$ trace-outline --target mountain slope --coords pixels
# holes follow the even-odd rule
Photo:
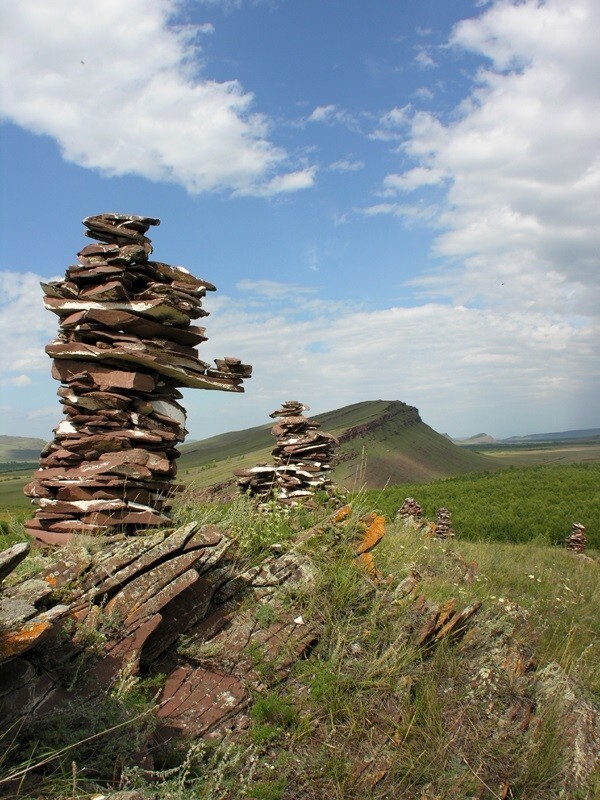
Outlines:
[[[513,436],[499,441],[502,443],[550,442],[562,441],[591,440],[600,438],[600,428],[592,428],[594,429],[573,430],[557,432],[533,434],[522,436]]]
[[[408,482],[424,481],[466,473],[499,468],[495,460],[462,449],[423,423],[416,408],[401,402],[377,400],[362,402],[314,416],[324,430],[338,437],[341,445],[338,463],[333,472],[334,481],[349,489],[376,488]],[[234,470],[270,460],[270,452],[274,445],[274,440],[270,433],[271,424],[222,435],[184,446],[179,464],[179,475],[185,481],[191,480],[195,486],[204,487],[231,480]]]
[[[5,462],[26,462],[39,460],[40,452],[46,443],[43,439],[16,436],[0,435],[0,463]]]

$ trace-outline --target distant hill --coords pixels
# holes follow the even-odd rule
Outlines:
[[[533,434],[524,436],[514,436],[499,441],[503,443],[538,442],[574,441],[583,439],[588,440],[592,440],[600,438],[600,428],[591,428],[593,429],[574,430],[546,433]]]
[[[466,473],[498,468],[497,462],[488,457],[462,449],[432,429],[421,420],[417,409],[402,402],[377,400],[359,403],[314,416],[324,430],[337,436],[341,444],[339,458],[332,475],[336,482],[350,489],[376,488],[410,482],[422,482]],[[195,486],[204,487],[231,480],[234,470],[270,460],[270,453],[274,445],[274,439],[270,433],[271,423],[261,426],[225,434],[184,446],[179,461],[179,476],[185,481],[192,480]]]
[[[0,463],[9,462],[37,462],[41,451],[46,443],[43,439],[3,435],[0,435]]]
[[[480,433],[470,437],[457,439],[455,438],[449,437],[455,444],[462,445],[468,445],[491,444],[495,443],[497,441],[491,435],[484,433]]]

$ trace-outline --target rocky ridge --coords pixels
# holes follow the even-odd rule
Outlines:
[[[30,549],[27,543],[17,544],[0,555],[0,721],[3,726],[49,725],[84,697],[97,704],[117,687],[142,677],[164,676],[149,712],[155,721],[137,746],[134,762],[152,776],[155,751],[185,741],[242,741],[250,727],[253,702],[282,685],[292,696],[297,683],[292,668],[310,657],[325,634],[323,619],[309,618],[293,598],[314,592],[318,575],[310,552],[346,540],[355,554],[357,578],[370,594],[370,601],[404,609],[402,626],[395,635],[420,654],[425,666],[443,644],[451,649],[456,667],[438,689],[445,698],[455,695],[462,710],[452,734],[459,742],[477,730],[483,741],[492,741],[505,750],[533,748],[540,727],[558,702],[572,749],[562,762],[556,798],[591,797],[585,790],[598,757],[600,725],[598,712],[557,665],[537,670],[528,615],[516,605],[486,609],[479,603],[462,604],[456,599],[433,601],[420,592],[422,577],[415,567],[400,582],[379,573],[376,548],[386,537],[386,519],[374,512],[356,519],[347,505],[298,535],[289,546],[278,545],[257,565],[246,564],[228,530],[191,522],[171,531],[152,531],[90,551],[83,548],[63,549],[36,576],[19,580],[14,574]],[[371,755],[366,759],[357,751],[355,790],[349,797],[393,797],[396,737],[405,729],[385,713],[372,720],[368,735]],[[480,766],[468,763],[460,768],[467,777],[474,768],[493,789],[471,797],[514,797],[511,772],[494,773],[494,765]],[[435,525],[410,515],[396,523],[413,536],[424,537],[436,548],[445,546],[434,538]],[[449,549],[447,556],[456,580],[472,581],[475,568]],[[0,790],[13,788],[27,777],[35,787],[36,771],[0,777]],[[312,797],[299,772],[296,785],[285,798]],[[349,666],[355,658],[360,638],[341,657]],[[433,787],[429,793],[406,794],[406,798],[438,798]],[[330,736],[316,727],[313,739]],[[382,709],[391,700],[382,688]],[[405,690],[410,693],[414,678],[409,678]],[[457,787],[465,779],[456,774]]]

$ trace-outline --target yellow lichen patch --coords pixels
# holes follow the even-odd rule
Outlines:
[[[351,512],[351,505],[347,504],[342,507],[335,512],[330,520],[334,523],[338,523],[346,520],[350,516]]]
[[[377,514],[370,515],[371,520],[368,524],[368,526],[364,533],[362,540],[355,549],[355,553],[358,555],[365,553],[373,549],[381,540],[385,534],[385,517]]]
[[[9,631],[3,632],[0,636],[0,658],[3,660],[20,655],[32,647],[50,627],[51,623],[47,621],[39,621],[41,622],[31,623],[16,631]]]
[[[368,574],[372,577],[377,577],[379,573],[378,573],[373,555],[370,553],[362,553],[357,557],[357,561],[365,568]]]

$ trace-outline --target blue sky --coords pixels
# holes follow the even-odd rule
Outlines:
[[[425,422],[456,437],[484,431],[499,436],[598,426],[600,105],[599,4],[593,0],[467,2],[462,0],[128,0],[2,1],[2,169],[0,277],[0,433],[49,437],[61,414],[43,347],[56,333],[57,319],[42,307],[39,280],[61,276],[84,243],[82,217],[109,210],[160,217],[162,226],[151,231],[156,259],[182,265],[218,286],[206,299],[208,341],[199,348],[202,360],[234,354],[255,367],[244,396],[185,390],[190,439],[264,423],[284,399],[300,399],[316,413],[363,400],[398,399],[418,407]]]

